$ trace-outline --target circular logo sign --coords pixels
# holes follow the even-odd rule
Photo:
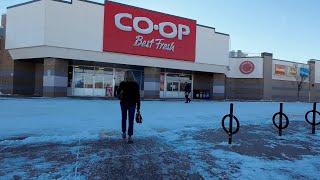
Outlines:
[[[239,67],[239,69],[241,72],[241,73],[245,74],[249,74],[253,72],[255,67],[253,63],[250,61],[245,61],[241,63]]]

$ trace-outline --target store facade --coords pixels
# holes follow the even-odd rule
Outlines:
[[[248,100],[287,101],[319,101],[320,99],[319,82],[317,78],[319,73],[319,61],[312,59],[307,62],[309,63],[300,63],[292,61],[275,59],[271,53],[261,53],[261,56],[249,57],[238,57],[230,58],[230,71],[228,71],[226,83],[226,99]]]
[[[104,97],[115,97],[117,88],[124,77],[124,72],[129,70],[133,72],[141,90],[141,95],[145,98],[183,98],[185,86],[189,84],[192,88],[192,97],[202,99],[225,99],[224,86],[225,76],[229,62],[229,35],[217,32],[214,28],[196,24],[195,20],[190,19],[130,6],[109,1],[103,4],[82,0],[74,0],[70,2],[55,0],[39,0],[16,5],[7,8],[6,39],[6,48],[9,52],[14,63],[13,94],[19,94],[49,96],[81,96]]]

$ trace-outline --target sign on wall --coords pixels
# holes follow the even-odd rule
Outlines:
[[[296,81],[300,79],[300,77],[304,77],[308,82],[309,72],[309,65],[307,64],[293,62],[280,60],[273,60],[272,65],[273,63],[273,71],[272,78],[277,80]]]
[[[240,72],[244,74],[249,74],[253,72],[255,68],[254,63],[250,61],[244,61],[240,64],[239,68]]]
[[[230,58],[228,71],[227,76],[231,78],[263,78],[263,59],[259,57],[249,57],[245,58]]]
[[[300,76],[303,77],[309,77],[309,69],[307,68],[301,67],[300,70]]]
[[[292,66],[288,66],[288,74],[287,72],[288,76],[296,76],[297,74],[297,67]]]
[[[284,76],[286,72],[285,71],[285,65],[283,65],[275,64],[275,74],[278,75]]]
[[[129,6],[111,2],[105,2],[104,23],[104,30],[103,51],[122,53],[146,56],[189,61],[195,62],[196,29],[196,21],[179,17],[169,15],[162,13]]]

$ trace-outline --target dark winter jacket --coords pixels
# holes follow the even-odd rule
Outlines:
[[[186,93],[190,93],[191,91],[191,84],[189,83],[187,83],[185,87],[185,91]]]
[[[120,103],[127,106],[132,106],[137,105],[137,109],[140,110],[140,89],[138,83],[136,82],[122,81],[120,84],[118,89],[117,90],[117,95],[120,100]]]

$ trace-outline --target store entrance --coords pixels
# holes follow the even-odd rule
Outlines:
[[[184,98],[185,96],[185,87],[188,83],[192,88],[192,76],[191,74],[187,74],[169,73],[162,73],[161,76],[160,95],[161,98]]]
[[[124,75],[127,69],[121,69],[104,67],[82,66],[73,66],[72,71],[72,77],[70,85],[68,89],[68,95],[73,96],[83,96],[106,97],[116,97],[116,91],[120,84],[120,82],[124,80]],[[142,90],[142,71],[132,70],[134,76],[140,87]]]
[[[72,95],[75,96],[103,96],[112,97],[113,95],[113,69],[111,68],[99,68],[84,66],[75,66],[74,69],[73,82]]]

